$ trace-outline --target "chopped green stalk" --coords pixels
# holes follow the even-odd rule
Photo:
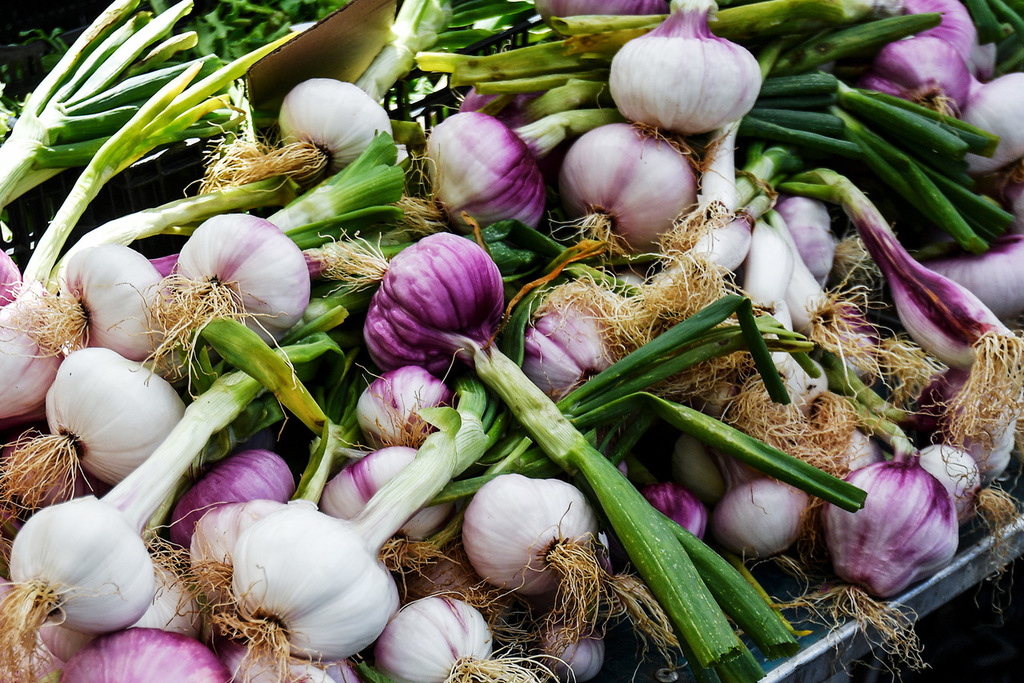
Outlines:
[[[82,250],[98,245],[111,243],[127,245],[137,240],[163,234],[178,226],[197,224],[213,216],[228,212],[240,212],[268,206],[284,206],[298,196],[299,188],[294,182],[284,177],[274,177],[245,185],[233,187],[193,197],[189,197],[121,217],[99,226],[83,236],[62,256],[55,269],[56,277],[60,278],[70,258]]]
[[[790,97],[834,94],[838,87],[838,79],[833,75],[818,71],[817,72],[792,76],[779,76],[767,78],[763,81],[757,100],[773,97]]]
[[[645,392],[639,392],[624,398],[617,399],[573,419],[577,428],[584,430],[606,423],[638,410],[652,411],[670,424],[710,446],[734,457],[750,467],[849,511],[855,511],[863,505],[865,495],[863,491],[773,447],[767,445],[734,428],[700,412]]]
[[[987,0],[964,0],[964,4],[967,8],[978,31],[978,43],[983,44],[999,41],[1003,36],[1002,26],[989,4]]]
[[[527,124],[516,129],[516,134],[526,142],[536,156],[543,157],[564,141],[604,125],[626,121],[625,117],[615,108],[605,108],[601,109],[581,109],[561,112],[549,115],[533,123]]]
[[[597,69],[592,71],[576,72],[565,74],[552,74],[528,78],[506,80],[502,81],[482,82],[477,85],[476,90],[479,94],[508,95],[554,90],[574,81],[601,83],[607,87],[609,69]],[[491,114],[485,106],[480,110]]]
[[[551,17],[549,21],[552,28],[559,34],[565,36],[587,35],[620,31],[651,30],[663,22],[667,15],[582,15],[567,17]]]
[[[831,114],[820,112],[779,109],[771,109],[763,107],[753,108],[744,118],[755,119],[795,130],[807,132],[827,137],[837,138],[843,135],[845,127],[842,120]]]
[[[448,26],[452,13],[450,0],[408,0],[402,3],[392,27],[392,39],[379,53],[355,83],[375,100],[380,101],[399,79],[407,75],[415,66],[415,56],[417,52],[429,49],[435,45],[438,35]]]
[[[555,463],[569,473],[579,472],[589,483],[601,507],[638,571],[674,624],[680,639],[688,644],[698,665],[705,667],[715,666],[738,655],[742,646],[686,555],[675,542],[669,525],[646,501],[635,487],[569,423],[552,401],[524,375],[519,367],[491,346],[486,349],[474,346],[471,351],[477,374],[509,407],[533,439]]]
[[[910,15],[885,18],[865,23],[811,39],[784,53],[775,63],[770,73],[778,76],[802,73],[839,59],[853,57],[871,57],[886,44],[921,32],[937,26],[942,19],[939,13],[922,13]]]
[[[531,120],[538,120],[550,115],[583,108],[614,108],[615,104],[608,91],[607,74],[604,81],[570,79],[563,85],[546,89],[544,94],[529,102],[524,108]]]
[[[121,106],[132,104],[139,105],[191,65],[190,61],[128,78],[103,92],[79,103],[72,107],[67,108],[68,115],[80,115],[97,114]],[[195,60],[204,64],[204,71],[213,72],[220,61],[212,55]]]
[[[952,116],[946,115],[901,98],[883,93],[872,91],[860,90],[859,92],[866,96],[906,110],[933,120],[968,143],[971,152],[983,156],[990,157],[994,153],[999,141],[999,137],[982,129],[976,127]]]
[[[901,143],[939,152],[953,159],[963,159],[969,150],[969,145],[959,137],[947,131],[924,117],[917,116],[905,109],[890,105],[885,102],[868,96],[857,90],[841,84],[838,90],[840,106],[851,113],[878,124],[898,137]]]

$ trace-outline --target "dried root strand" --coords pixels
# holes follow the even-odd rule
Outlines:
[[[263,143],[248,141],[238,138],[229,143],[221,145],[212,153],[198,192],[204,194],[252,183],[276,176],[287,176],[304,186],[309,185],[324,175],[330,161],[329,155],[322,149],[314,144],[306,141],[294,142],[275,148]]]
[[[967,443],[977,444],[987,449],[992,447],[994,435],[1001,434],[1005,426],[1024,411],[1024,338],[1016,334],[989,332],[981,336],[974,346],[975,359],[965,384],[949,403],[942,427],[948,443],[960,449]]]
[[[558,681],[557,675],[535,657],[522,657],[494,656],[488,659],[481,659],[470,657],[458,658],[444,683],[542,683],[546,681]]]
[[[870,377],[878,377],[880,373],[879,348],[873,341],[874,331],[867,322],[865,314],[869,304],[868,291],[860,287],[826,291],[810,313],[808,338],[820,347],[838,356],[846,362],[859,368]]]
[[[813,620],[831,628],[836,628],[845,621],[852,620],[872,646],[889,655],[891,665],[894,669],[905,668],[916,671],[927,667],[921,656],[922,644],[914,628],[916,614],[910,608],[879,600],[869,595],[863,588],[848,584],[843,584],[805,595],[782,605],[783,608],[801,608],[809,611]]]
[[[319,250],[317,258],[322,265],[322,276],[326,279],[342,283],[354,289],[362,289],[374,286],[380,283],[388,269],[389,262],[378,245],[362,239],[354,239],[330,242]]]
[[[36,680],[36,673],[46,664],[45,655],[39,636],[39,630],[50,617],[60,612],[61,598],[57,588],[41,581],[17,582],[9,584],[9,590],[0,600],[0,672],[17,672],[16,680]]]
[[[89,322],[87,312],[79,299],[71,295],[31,290],[25,304],[12,308],[14,314],[10,321],[11,328],[28,336],[38,347],[40,357],[49,357],[69,354],[74,351],[88,346],[88,332]]]
[[[257,316],[246,312],[236,284],[213,279],[195,280],[179,274],[170,274],[161,283],[162,296],[155,299],[152,311],[152,321],[162,340],[147,360],[157,365],[170,364],[179,350],[183,349],[182,357],[191,361],[197,343],[196,332],[210,322],[219,319],[231,319],[239,321],[255,320]],[[181,371],[181,367],[173,367],[172,372]]]
[[[76,474],[80,468],[78,439],[72,434],[44,434],[34,431],[22,435],[13,443],[0,468],[0,495],[3,499],[33,510],[42,506],[49,497],[55,495],[60,499],[70,498],[74,490]]]
[[[574,241],[585,240],[592,240],[604,243],[609,256],[623,256],[635,252],[626,239],[615,230],[615,218],[600,207],[595,206],[590,208],[589,212],[585,215],[569,222],[565,227],[573,231]]]
[[[242,667],[246,670],[242,680],[248,680],[250,674],[256,671],[265,672],[275,675],[274,680],[287,681],[292,663],[305,663],[292,656],[288,630],[282,622],[274,616],[246,609],[242,600],[232,600],[231,605],[223,604],[213,611],[210,620],[214,628],[228,637],[247,644],[248,648],[247,662]]]
[[[396,205],[403,211],[402,224],[411,236],[424,236],[438,232],[449,231],[447,215],[441,206],[435,200],[407,195],[403,195]]]
[[[559,634],[554,649],[562,649],[586,637],[603,636],[615,621],[623,617],[629,618],[646,645],[651,643],[668,661],[672,661],[670,652],[679,647],[673,627],[667,615],[642,581],[628,574],[612,575],[602,566],[594,544],[563,540],[555,544],[547,554],[544,562],[560,576],[554,607],[544,618],[551,632]]]
[[[1008,492],[998,486],[989,486],[980,490],[977,494],[974,501],[974,508],[978,517],[988,530],[992,543],[990,551],[990,555],[999,567],[997,571],[1002,572],[1013,558],[1013,550],[1009,542],[1009,533],[1012,524],[1020,518],[1021,512],[1017,500]]]
[[[880,375],[890,389],[889,402],[899,408],[905,408],[915,400],[936,375],[944,371],[945,367],[904,334],[900,334],[885,338],[880,341],[878,355]]]
[[[415,540],[401,536],[395,536],[388,540],[383,547],[379,555],[380,559],[390,571],[405,574],[409,572],[416,572],[427,566],[446,558],[444,550],[428,540]]]

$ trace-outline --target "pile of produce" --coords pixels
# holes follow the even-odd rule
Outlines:
[[[1020,283],[1021,131],[1022,8],[1002,0],[765,0],[716,6],[712,0],[403,1],[389,42],[354,83],[316,77],[294,85],[275,112],[254,108],[239,80],[253,64],[299,34],[289,34],[241,55],[193,56],[198,34],[186,27],[191,1],[139,10],[139,0],[117,0],[72,45],[23,105],[0,153],[0,208],[65,169],[81,169],[76,183],[23,264],[0,253],[0,515],[0,681],[341,681],[602,681],[606,636],[624,627],[635,636],[638,661],[688,669],[698,681],[753,681],[800,648],[796,609],[828,626],[853,618],[904,668],[923,665],[910,619],[887,602],[951,563],[968,524],[999,538],[1018,517],[1018,502],[1007,492],[1024,389],[1024,283]],[[191,138],[210,139],[207,168],[188,196],[82,231],[77,223],[105,183],[158,148]],[[534,15],[525,44],[483,56],[462,48]],[[803,594],[770,597],[749,569],[760,562],[800,575]],[[405,94],[451,94],[444,120],[403,119]]]

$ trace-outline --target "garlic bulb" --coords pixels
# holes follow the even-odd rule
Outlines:
[[[476,493],[466,509],[463,525],[463,544],[475,571],[486,580],[496,586],[515,590],[524,595],[539,595],[551,592],[557,588],[560,576],[547,567],[547,554],[558,542],[588,542],[596,538],[598,528],[596,515],[583,494],[570,484],[557,479],[529,479],[519,474],[505,474],[489,481]]]
[[[396,446],[418,447],[433,428],[419,416],[419,411],[424,408],[450,404],[454,395],[444,382],[419,366],[409,365],[386,372],[369,384],[359,398],[357,404],[357,418],[362,432],[375,447]]]
[[[714,507],[710,522],[710,529],[716,541],[728,550],[746,558],[762,558],[778,554],[789,548],[797,539],[800,533],[803,514],[809,503],[808,496],[801,491],[779,481],[765,477],[760,477],[739,484],[730,489]]]
[[[492,637],[486,621],[479,611],[461,600],[440,596],[426,598],[407,604],[390,621],[378,639],[374,648],[375,664],[385,674],[399,683],[444,683],[449,680],[458,661],[463,659],[488,660],[492,653]]]
[[[386,110],[361,89],[352,83],[329,78],[311,78],[293,87],[283,100],[278,120],[284,142],[302,141],[311,143],[328,156],[328,169],[333,175],[353,161],[366,149],[377,133],[391,133],[391,122]]]
[[[604,339],[604,326],[595,316],[587,314],[576,305],[546,307],[524,333],[524,356],[522,366],[524,374],[547,394],[557,400],[565,396],[589,377],[602,371],[612,364],[611,354]]]
[[[146,257],[129,247],[117,244],[106,244],[79,251],[67,263],[62,290],[79,301],[87,322],[87,341],[89,346],[110,348],[129,360],[142,361],[152,354],[159,342],[151,316],[152,305],[162,276]]]
[[[981,479],[977,464],[967,452],[944,444],[933,444],[920,449],[919,456],[921,466],[941,483],[953,498],[956,507],[958,520],[962,523],[973,517],[975,497],[981,488]]]
[[[841,579],[861,586],[873,596],[884,599],[895,595],[915,582],[929,576],[949,563],[954,557],[958,544],[958,529],[956,509],[952,498],[940,482],[923,468],[915,456],[906,460],[873,464],[850,473],[845,480],[868,493],[863,509],[852,514],[829,504],[824,505],[821,515],[827,545],[835,572]]]
[[[760,67],[751,53],[741,46],[713,35],[708,28],[709,15],[715,6],[711,0],[673,0],[669,17],[653,31],[629,41],[618,51],[612,61],[609,84],[612,96],[618,108],[629,120],[684,135],[707,133],[739,119],[751,109],[761,87]]]
[[[554,658],[553,671],[561,683],[582,683],[595,679],[600,673],[605,660],[605,644],[604,639],[596,636],[580,638],[565,645],[568,636],[561,632],[560,624],[546,624],[541,633],[539,647],[545,654]]]
[[[376,549],[368,548],[356,525],[324,515],[306,501],[294,501],[282,509],[263,518],[241,533],[232,551],[233,568],[232,591],[235,600],[247,614],[260,614],[284,631],[293,656],[310,659],[339,660],[355,654],[376,640],[399,605],[397,588],[389,572],[376,558]]]

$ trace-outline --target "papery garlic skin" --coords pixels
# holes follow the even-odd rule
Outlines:
[[[589,377],[610,367],[612,359],[603,335],[604,327],[596,318],[574,306],[560,306],[549,308],[541,313],[524,334],[524,356],[522,366],[524,374],[548,395],[557,400],[563,397]]]
[[[210,468],[178,501],[172,513],[169,535],[171,541],[186,548],[190,546],[195,526],[199,519],[216,506],[224,504],[257,500],[275,501],[282,504],[290,499],[295,490],[295,481],[287,463],[283,458],[272,451],[260,449],[248,449],[231,455]]]
[[[451,404],[454,395],[444,382],[419,366],[411,365],[397,368],[386,372],[369,384],[357,401],[357,420],[363,433],[378,449],[387,446],[397,446],[418,447],[432,429],[418,414],[424,408]]]
[[[14,301],[0,308],[0,383],[4,388],[4,399],[0,404],[0,429],[26,424],[45,415],[45,396],[56,374],[60,361],[57,357],[43,355],[39,346],[23,329],[23,324],[19,319],[33,303],[34,293],[23,293]]]
[[[673,480],[683,485],[705,504],[711,505],[718,501],[726,492],[725,479],[714,458],[708,454],[703,443],[688,434],[679,434],[673,448],[671,467]]]
[[[716,541],[728,550],[745,558],[763,558],[778,554],[789,548],[799,537],[804,513],[810,500],[805,493],[779,481],[764,477],[759,477],[747,482],[741,483],[731,488],[715,506],[712,512],[709,527]]]
[[[298,246],[275,225],[264,219],[246,214],[220,214],[205,221],[197,228],[182,247],[175,269],[176,274],[197,282],[208,282],[231,288],[246,314],[243,322],[267,341],[279,338],[300,320],[310,301],[310,280],[305,258]]]
[[[661,482],[645,486],[640,490],[644,497],[655,508],[699,538],[703,538],[709,516],[706,508],[697,497],[683,486],[674,482]]]
[[[677,218],[697,202],[697,179],[686,156],[666,140],[661,140],[625,123],[614,123],[598,127],[580,136],[570,147],[560,168],[558,186],[562,205],[568,218],[578,219],[594,215],[608,216],[613,237],[622,240],[630,250],[638,252],[657,250],[659,237],[672,229]]]
[[[585,637],[565,644],[566,636],[558,624],[551,627],[546,627],[541,631],[540,649],[549,656],[554,658],[553,664],[549,665],[561,683],[583,683],[595,679],[600,673],[604,663],[606,650],[604,639],[599,637]]]
[[[352,83],[329,78],[311,78],[293,87],[282,102],[278,120],[283,142],[303,141],[313,143],[328,155],[328,168],[330,173],[336,173],[356,159],[380,132],[391,134],[391,124],[387,111],[364,91]]]
[[[433,128],[427,142],[426,155],[431,162],[428,166],[436,199],[444,206],[453,225],[468,228],[463,212],[483,228],[499,220],[517,220],[536,228],[544,214],[546,194],[543,178],[530,149],[514,132],[494,117],[478,112],[462,112],[448,117]]]
[[[12,583],[38,581],[53,588],[60,595],[59,612],[65,626],[85,633],[98,634],[128,627],[140,618],[150,606],[155,589],[153,564],[138,532],[117,509],[91,496],[87,496],[39,510],[29,518],[16,537],[12,546],[9,569]]]
[[[916,457],[904,462],[885,462],[867,466],[850,473],[844,480],[868,492],[864,507],[854,514],[826,503],[821,514],[825,538],[836,574],[845,581],[861,586],[872,595],[882,599],[894,596],[918,580],[924,579],[948,564],[954,557],[958,544],[958,528],[956,508],[952,498],[940,482],[922,468]]]
[[[981,476],[974,460],[967,452],[944,444],[933,444],[922,448],[919,452],[920,465],[941,483],[950,494],[956,506],[958,520],[962,523],[973,517],[975,498],[981,487]]]
[[[390,574],[376,557],[376,549],[370,549],[355,525],[323,515],[306,501],[293,501],[283,509],[267,516],[244,531],[233,548],[232,594],[243,609],[271,617],[286,630],[293,655],[302,658],[340,660],[355,654],[375,641],[399,606],[397,588]]]
[[[87,334],[88,346],[110,348],[129,360],[143,361],[153,353],[159,340],[151,314],[161,275],[145,256],[129,247],[117,244],[105,244],[79,251],[67,263],[62,290],[77,298],[86,314],[88,323]]]
[[[527,595],[545,594],[557,588],[559,577],[555,572],[546,569],[546,555],[558,541],[587,543],[596,539],[598,528],[596,515],[583,494],[570,484],[557,479],[530,479],[517,474],[505,474],[489,481],[476,493],[466,509],[463,525],[463,544],[475,571],[491,584]]]
[[[467,359],[468,344],[487,345],[500,320],[504,307],[503,283],[500,272],[486,251],[471,240],[448,233],[435,233],[419,240],[392,259],[381,285],[371,300],[364,328],[364,337],[370,357],[384,371],[408,365],[418,365],[435,375],[443,375],[458,356]],[[439,282],[444,284],[441,292],[435,287]]]
[[[674,0],[670,16],[653,31],[627,42],[613,57],[609,79],[611,94],[618,108],[630,121],[647,124],[663,130],[686,135],[706,133],[738,120],[751,109],[761,87],[760,67],[751,53],[741,46],[713,35],[708,27],[708,16],[713,3],[708,0]]]
[[[139,363],[124,358],[110,349],[95,347],[72,352],[62,363],[46,397],[47,421],[52,434],[66,434],[74,438],[80,451],[80,463],[91,475],[108,484],[116,484],[129,474],[156,449],[184,415],[185,405],[171,384]]]
[[[463,601],[447,597],[438,596],[425,598],[405,605],[390,621],[378,639],[374,648],[375,663],[378,669],[398,683],[444,683],[448,680],[457,661],[463,658],[482,660],[489,659],[492,653],[492,636],[485,619],[479,611]]]

